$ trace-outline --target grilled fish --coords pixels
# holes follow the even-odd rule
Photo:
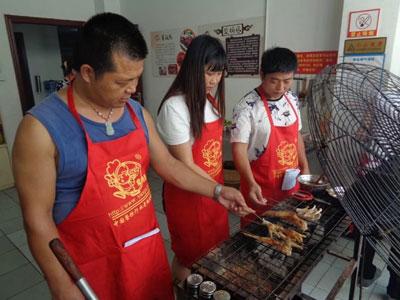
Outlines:
[[[294,230],[284,228],[283,226],[276,224],[270,222],[266,220],[264,220],[262,224],[266,226],[267,226],[269,233],[271,238],[277,237],[277,238],[285,240],[290,239],[295,242],[300,243],[302,243],[305,236],[301,234]]]
[[[264,216],[279,218],[289,223],[294,225],[304,232],[308,229],[308,225],[307,222],[299,217],[296,212],[287,210],[268,210],[261,215]]]
[[[242,232],[243,235],[250,237],[260,242],[271,246],[276,250],[288,256],[291,256],[292,252],[292,246],[290,242],[286,241],[279,241],[269,237],[264,237],[252,234],[248,232]]]

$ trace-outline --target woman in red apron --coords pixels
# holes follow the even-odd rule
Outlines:
[[[160,105],[157,125],[160,133],[172,154],[202,176],[217,182],[223,183],[222,151],[223,117],[224,113],[223,74],[226,58],[225,51],[218,40],[205,34],[195,38],[190,45],[178,74],[175,80]],[[227,210],[221,205],[212,199],[184,191],[170,184],[164,183],[164,203],[171,239],[172,248],[175,254],[172,268],[175,279],[183,281],[190,272],[189,267],[200,257],[229,236],[229,227]],[[217,88],[217,101],[211,94]]]
[[[126,107],[137,129],[127,135],[113,140],[103,142],[93,143],[87,133],[86,138],[88,150],[88,162],[86,182],[77,206],[58,227],[61,238],[70,254],[97,295],[101,299],[173,299],[172,280],[163,241],[156,218],[146,174],[149,163],[149,154],[144,132],[138,119],[131,106],[127,103]],[[72,84],[68,89],[68,107],[82,128],[86,132],[81,119],[75,108]]]

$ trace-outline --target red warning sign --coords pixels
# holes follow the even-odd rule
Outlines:
[[[333,65],[337,63],[338,51],[317,51],[315,52],[297,52],[296,54],[298,61],[298,65],[297,74],[317,74],[328,65]]]

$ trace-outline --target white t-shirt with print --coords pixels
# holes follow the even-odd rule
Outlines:
[[[194,140],[190,127],[190,116],[187,104],[183,95],[178,95],[169,98],[165,101],[157,118],[157,128],[162,138],[167,145],[177,145],[185,143],[189,141],[192,145]],[[209,123],[215,121],[220,117],[218,113],[209,101],[206,101],[204,112],[204,122]]]
[[[235,142],[248,143],[248,157],[250,161],[255,160],[263,154],[268,144],[269,138],[271,131],[271,126],[262,100],[256,90],[252,90],[242,98],[234,108],[233,119],[231,130],[231,143]],[[272,120],[275,126],[282,127],[286,127],[292,125],[296,120],[296,115],[286,99],[289,99],[296,112],[299,117],[299,132],[302,126],[298,103],[298,97],[289,91],[278,100],[268,100],[268,106],[271,112]]]

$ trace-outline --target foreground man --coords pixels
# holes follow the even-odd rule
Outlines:
[[[241,215],[251,211],[238,191],[224,187],[197,175],[171,156],[157,134],[154,124],[148,112],[130,98],[142,73],[144,60],[147,54],[147,46],[138,28],[126,19],[116,14],[105,13],[93,17],[84,26],[73,57],[73,68],[76,72],[76,78],[69,87],[49,96],[25,116],[18,130],[13,153],[14,172],[30,248],[44,274],[54,299],[84,299],[82,295],[58,262],[48,246],[49,241],[59,237],[100,299],[173,299],[172,281],[162,237],[159,230],[146,174],[149,163],[161,177],[179,187],[214,198],[227,208]]]
[[[303,139],[300,132],[301,126],[301,121],[297,97],[289,91],[293,81],[293,77],[297,67],[297,60],[295,54],[288,49],[276,47],[265,51],[262,57],[261,70],[260,75],[262,80],[261,85],[244,96],[234,108],[233,123],[231,134],[231,139],[234,163],[240,174],[241,180],[241,190],[249,206],[253,208],[260,214],[297,190],[296,176],[290,176],[289,170],[294,173],[297,168],[303,174],[309,173],[308,163],[305,152]],[[258,204],[263,197],[268,200],[267,206]],[[253,216],[242,220],[242,226],[247,224]],[[282,185],[285,177],[286,185]]]

